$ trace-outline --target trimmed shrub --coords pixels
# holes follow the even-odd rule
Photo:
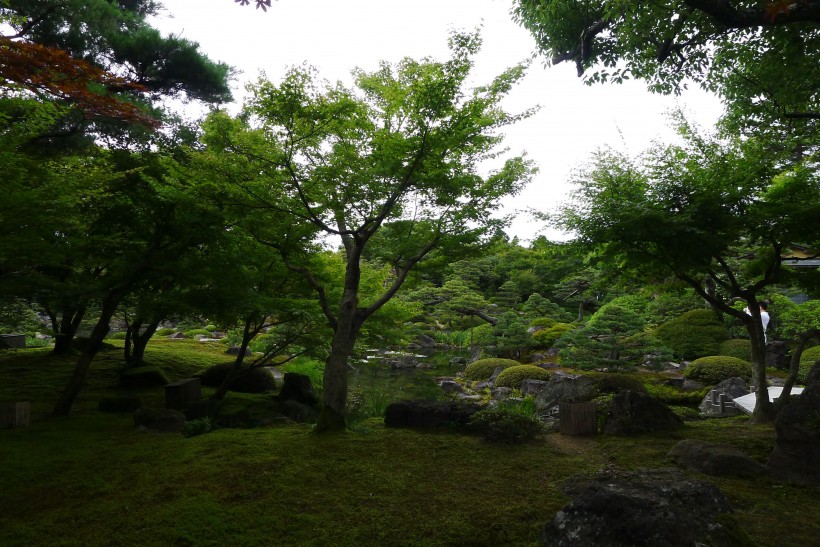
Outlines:
[[[809,371],[813,366],[817,360],[820,360],[820,346],[814,346],[803,351],[800,361],[798,376],[798,382],[802,384],[806,382]]]
[[[210,332],[205,329],[190,329],[192,330],[185,331],[184,334],[186,338],[192,338],[197,335],[201,335],[206,337],[210,337]]]
[[[614,394],[628,390],[638,392],[645,393],[646,389],[643,383],[637,378],[629,374],[617,373],[604,373],[596,372],[588,374],[594,380],[600,394],[605,394],[610,393]]]
[[[171,328],[166,328],[168,327],[159,329],[155,332],[155,336],[168,336],[175,333],[177,329]]]
[[[736,357],[743,360],[750,361],[751,357],[751,341],[747,339],[730,339],[721,343],[719,347],[719,355]]]
[[[709,387],[695,390],[683,390],[672,386],[660,384],[646,384],[645,388],[648,393],[668,405],[677,412],[676,408],[671,405],[697,406],[709,392]]]
[[[537,327],[550,328],[558,322],[556,320],[550,317],[540,317],[530,321],[529,326],[532,327]]]
[[[695,360],[685,369],[683,375],[687,378],[700,381],[710,385],[713,385],[732,377],[739,377],[749,380],[751,376],[751,364],[747,361],[735,357],[727,356],[707,356]]]
[[[204,327],[204,330],[206,330],[210,332],[216,331],[217,330],[217,326],[213,324],[209,324]]]
[[[515,389],[520,389],[522,381],[526,379],[530,379],[548,381],[551,375],[548,371],[535,365],[526,364],[513,366],[505,369],[499,374],[495,381],[496,387],[509,387]]]
[[[532,336],[533,341],[538,347],[551,348],[558,339],[565,333],[574,330],[574,328],[571,324],[565,323],[554,323],[553,325],[533,333]]]
[[[532,439],[542,431],[542,425],[539,419],[531,415],[526,415],[519,411],[500,404],[499,406],[479,411],[472,415],[469,421],[469,426],[471,430],[479,434],[485,441],[512,444],[522,443]]]
[[[512,359],[494,358],[487,358],[478,360],[468,364],[464,371],[464,375],[465,379],[473,381],[481,381],[489,379],[492,375],[495,369],[499,367],[507,368],[522,364]]]
[[[727,327],[711,309],[699,309],[687,312],[677,318],[660,325],[654,332],[654,336],[678,356],[684,359],[694,359],[705,356],[713,356],[718,355],[720,344],[729,338]]]

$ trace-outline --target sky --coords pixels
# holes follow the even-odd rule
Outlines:
[[[224,62],[241,71],[233,85],[238,102],[228,108],[238,110],[246,83],[257,79],[261,70],[275,82],[287,68],[305,63],[315,66],[324,79],[351,83],[351,69],[375,70],[380,60],[396,62],[405,57],[448,59],[447,38],[451,30],[471,31],[480,26],[483,45],[473,72],[476,85],[487,82],[507,68],[531,57],[536,47],[530,34],[511,20],[511,0],[419,0],[398,2],[394,0],[275,0],[267,12],[240,5],[230,0],[162,0],[166,12],[151,22],[165,34],[172,33],[199,43],[202,51],[214,60]],[[505,213],[516,215],[507,233],[525,243],[541,233],[554,241],[567,237],[518,211],[531,207],[548,213],[568,198],[573,188],[569,181],[573,170],[582,167],[596,149],[608,146],[635,156],[657,140],[668,142],[674,139],[674,132],[670,127],[669,112],[679,106],[691,120],[706,128],[712,127],[722,111],[718,99],[694,87],[677,97],[650,94],[642,82],[586,86],[577,76],[574,64],[563,63],[547,67],[542,56],[533,62],[525,78],[510,94],[504,104],[508,112],[519,112],[540,105],[539,113],[504,130],[506,144],[515,155],[524,151],[540,170],[522,194],[505,199]]]

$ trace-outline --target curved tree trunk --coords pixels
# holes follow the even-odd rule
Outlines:
[[[50,314],[55,334],[55,344],[52,353],[56,355],[66,355],[71,351],[72,343],[86,312],[87,307],[84,303],[75,308],[66,308],[61,315],[61,319],[56,322],[56,316]]]
[[[751,316],[744,322],[751,341],[751,358],[753,383],[756,388],[756,404],[752,416],[752,420],[757,423],[771,422],[774,418],[774,406],[769,398],[765,364],[766,342],[759,311],[753,312]]]
[[[135,321],[133,325],[129,325],[126,335],[125,350],[125,360],[129,367],[136,367],[144,365],[144,355],[147,344],[150,340],[156,331],[161,319],[155,319],[146,325],[142,333],[139,332],[142,330],[142,321]]]

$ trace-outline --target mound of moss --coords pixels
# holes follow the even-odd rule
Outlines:
[[[683,375],[687,378],[700,381],[712,385],[733,377],[740,377],[748,380],[751,376],[751,364],[747,361],[735,357],[727,356],[720,356],[716,355],[699,358],[692,362],[684,371]]]
[[[546,381],[550,380],[550,373],[546,370],[535,365],[524,364],[526,365],[520,365],[512,366],[502,371],[495,380],[496,387],[508,387],[516,389],[520,389],[522,381],[526,379],[530,379]]]
[[[801,356],[798,375],[798,383],[805,383],[809,372],[817,360],[820,360],[820,346],[815,346],[803,351]]]
[[[481,381],[489,379],[492,375],[496,368],[500,367],[507,368],[520,365],[519,362],[511,359],[495,358],[488,358],[475,361],[467,365],[464,371],[464,378],[471,381]]]
[[[708,309],[699,309],[687,312],[678,317],[663,324],[656,328],[653,334],[665,346],[669,348],[679,357],[685,359],[694,359],[705,356],[719,355],[720,344],[729,338],[727,327],[713,311]]]
[[[160,368],[152,366],[143,366],[124,370],[120,376],[121,385],[126,388],[141,388],[163,386],[171,382]]]
[[[751,341],[747,339],[730,339],[720,343],[718,355],[735,357],[747,361],[751,360]]]

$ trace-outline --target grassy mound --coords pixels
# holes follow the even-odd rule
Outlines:
[[[740,377],[748,380],[751,376],[751,364],[747,361],[733,357],[727,356],[707,356],[693,361],[683,372],[684,377],[695,380],[701,381],[707,384],[713,385],[732,377]]]
[[[520,365],[518,361],[500,358],[488,358],[478,360],[468,364],[464,371],[464,376],[467,380],[476,381],[481,381],[489,379],[492,375],[496,368],[500,367],[507,368]]]
[[[496,387],[508,387],[516,389],[520,389],[522,381],[526,379],[530,379],[548,381],[550,377],[550,373],[546,370],[540,367],[533,365],[516,365],[505,369],[499,374],[495,381]]]

